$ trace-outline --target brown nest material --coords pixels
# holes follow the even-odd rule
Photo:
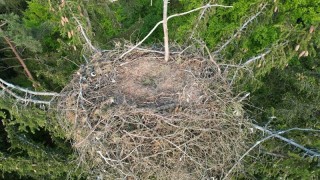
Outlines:
[[[214,177],[219,178],[223,177],[245,150],[246,126],[247,122],[243,115],[241,106],[233,95],[227,82],[210,60],[198,55],[172,55],[170,62],[164,62],[162,54],[139,51],[134,51],[123,59],[117,59],[119,54],[111,52],[93,58],[90,64],[81,68],[70,83],[63,91],[64,96],[58,100],[58,108],[61,114],[60,123],[74,143],[73,145],[79,153],[81,162],[88,168],[92,177],[106,179],[124,178],[130,179],[205,179]]]

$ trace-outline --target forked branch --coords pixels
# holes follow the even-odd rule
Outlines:
[[[270,135],[258,141],[243,154],[239,159],[226,174],[223,180],[227,179],[228,177],[235,168],[244,158],[246,156],[256,147],[260,144],[274,137],[275,137],[288,143],[289,144],[294,146],[302,150],[307,154],[314,157],[320,157],[320,153],[316,152],[306,148],[303,146],[297,143],[292,140],[286,138],[280,135],[291,131],[296,131],[315,132],[319,132],[320,134],[320,130],[309,129],[299,128],[292,128],[290,129],[277,132],[273,132],[267,129],[257,125],[253,124],[252,124],[254,128],[255,128]]]
[[[185,15],[198,11],[202,9],[214,7],[233,8],[232,7],[234,6],[228,6],[216,4],[208,4],[206,5],[201,7],[185,12],[172,15],[168,17],[167,16],[167,21],[172,18]],[[126,55],[132,51],[144,42],[156,29],[159,25],[163,23],[163,19],[162,21],[158,22],[153,28],[143,39],[130,49],[121,55],[120,58],[122,58]]]

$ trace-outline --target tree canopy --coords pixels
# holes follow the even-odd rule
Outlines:
[[[256,124],[276,132],[293,128],[306,128],[316,130],[320,128],[320,1],[310,0],[295,0],[289,1],[277,0],[217,0],[213,2],[208,0],[171,0],[168,6],[168,16],[201,7],[209,3],[216,3],[233,8],[204,8],[195,12],[167,20],[170,43],[185,47],[193,45],[205,52],[209,51],[210,55],[225,72],[235,75],[229,79],[235,94],[250,93],[245,100],[245,115]],[[80,68],[93,53],[88,41],[100,51],[108,51],[120,46],[135,44],[145,37],[150,31],[163,17],[163,0],[120,0],[116,1],[100,0],[71,0],[67,1],[47,0],[0,0],[0,37],[4,40],[0,42],[0,79],[29,90],[60,92],[72,78],[73,74]],[[0,102],[0,175],[4,178],[36,179],[48,177],[55,179],[67,177],[86,179],[87,172],[75,161],[77,155],[70,145],[72,140],[66,138],[66,134],[61,130],[54,114],[48,111],[49,107],[37,104],[18,102],[5,91],[5,86],[1,81]],[[272,138],[250,152],[250,156],[246,156],[243,161],[245,167],[235,178],[243,179],[278,178],[301,179],[316,179],[320,177],[319,157],[311,156],[300,149],[278,139]],[[320,132],[291,131],[283,136],[319,153],[320,149]],[[159,26],[143,44],[158,50],[163,48],[163,30]],[[252,145],[266,135],[255,130],[248,145]],[[32,95],[17,93],[23,97]]]

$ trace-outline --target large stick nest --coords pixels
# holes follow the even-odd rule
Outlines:
[[[58,101],[58,108],[61,114],[60,123],[73,141],[73,145],[79,153],[81,162],[89,168],[92,176],[110,179],[120,178],[135,179],[205,179],[211,177],[222,178],[239,157],[245,148],[246,126],[246,120],[243,116],[241,105],[233,95],[225,76],[220,73],[213,62],[199,55],[171,54],[171,61],[165,63],[161,54],[151,52],[135,51],[122,59],[118,59],[119,53],[111,52],[94,56],[88,65],[81,67],[70,83],[62,92],[63,96]]]

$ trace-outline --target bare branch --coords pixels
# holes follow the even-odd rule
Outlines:
[[[20,91],[30,94],[42,96],[60,96],[60,94],[52,92],[39,92],[33,91],[26,89],[20,87],[7,82],[0,78],[0,82],[3,84],[4,84],[8,87],[19,90]]]
[[[252,124],[254,128],[255,128],[261,131],[265,132],[269,134],[270,135],[258,141],[243,154],[239,159],[226,174],[223,180],[227,179],[227,178],[235,168],[243,159],[246,156],[257,146],[262,143],[271,138],[275,137],[284,141],[296,147],[301,149],[307,153],[308,154],[316,157],[320,157],[320,154],[309,149],[308,149],[301,145],[295,142],[294,141],[281,136],[280,135],[288,132],[296,130],[297,131],[317,132],[320,132],[320,130],[309,129],[299,128],[292,128],[287,130],[281,131],[274,133],[271,131],[258,125]]]
[[[167,18],[167,12],[168,0],[163,0],[163,25],[164,39],[165,55],[165,61],[168,62],[169,58],[169,39],[168,35]]]
[[[83,27],[79,21],[76,17],[73,17],[77,23],[80,29],[81,33],[83,36],[86,42],[94,52],[99,52],[99,50],[93,46],[90,40],[87,36],[85,32]]]
[[[19,101],[26,102],[24,103],[29,102],[30,102],[38,104],[43,104],[50,105],[51,102],[49,101],[36,100],[32,99],[23,98],[14,93],[8,89],[1,83],[0,84],[0,88],[1,88],[10,95],[12,96]]]
[[[314,151],[310,150],[299,144],[295,142],[294,141],[281,136],[279,135],[286,133],[290,131],[298,131],[315,132],[319,132],[320,134],[320,130],[309,129],[303,128],[292,128],[287,130],[276,132],[278,133],[273,133],[273,132],[267,129],[257,125],[253,124],[253,127],[261,131],[265,132],[269,134],[274,134],[274,138],[275,137],[288,143],[298,148],[303,150],[304,151],[308,154],[314,156],[320,157],[320,154]]]
[[[214,52],[214,54],[218,54],[219,53],[227,46],[232,42],[232,40],[238,36],[251,22],[259,16],[266,7],[267,4],[264,4],[259,12],[257,13],[253,16],[248,19],[239,29],[236,33],[221,46],[218,50]]]
[[[167,18],[167,20],[171,19],[172,18],[189,14],[200,10],[205,8],[218,7],[228,8],[232,8],[234,6],[227,6],[216,4],[208,4],[206,5],[201,7],[185,12],[172,15]],[[163,20],[159,22],[153,27],[153,28],[143,39],[130,49],[121,55],[120,58],[122,58],[127,54],[129,53],[144,42],[155,30],[162,22],[163,24]]]
[[[262,59],[268,54],[272,51],[270,49],[261,54],[257,56],[255,56],[251,58],[244,63],[243,62],[242,66],[246,66],[252,63],[257,60]]]

